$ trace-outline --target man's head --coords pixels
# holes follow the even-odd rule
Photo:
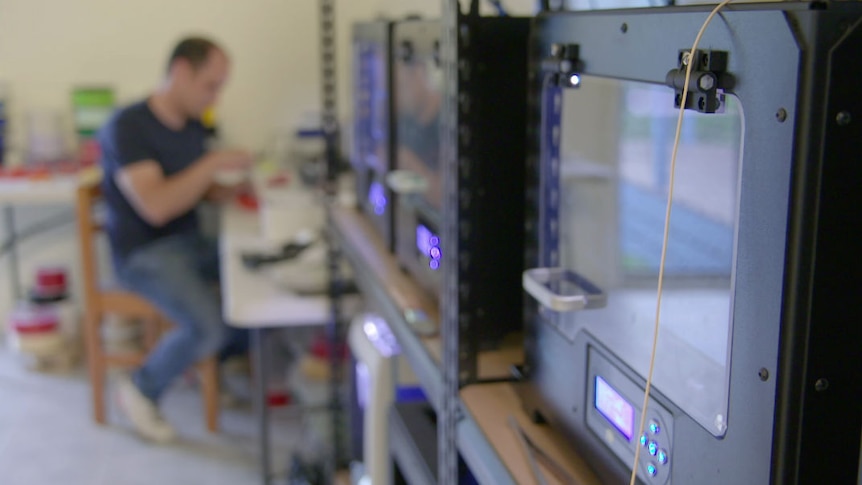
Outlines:
[[[227,80],[229,71],[229,60],[223,49],[212,41],[201,37],[190,37],[179,42],[174,49],[168,62],[167,75],[172,98],[185,115],[191,118],[199,118],[207,108],[215,103],[222,88]]]

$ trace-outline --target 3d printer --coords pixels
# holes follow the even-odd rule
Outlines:
[[[391,36],[392,22],[381,20],[353,24],[352,50],[353,94],[354,104],[351,161],[355,174],[357,196],[360,208],[369,218],[387,246],[391,248],[393,243],[393,193],[386,185],[385,177],[393,168],[392,148],[394,141],[391,119],[391,94],[392,90],[391,67]]]
[[[465,296],[464,315],[469,316],[477,333],[492,340],[521,327],[522,301],[519,280],[523,269],[524,227],[524,160],[526,156],[526,100],[529,18],[465,16],[461,21],[472,25],[470,39],[462,39],[459,57],[464,67],[459,84],[460,140],[470,140],[460,148],[459,213],[444,215],[460,221],[458,254],[447,252],[447,243],[442,237],[443,203],[443,169],[440,152],[440,116],[443,103],[443,78],[439,52],[441,29],[440,21],[417,20],[397,22],[393,29],[393,67],[394,115],[396,131],[396,166],[400,175],[408,174],[422,182],[417,190],[396,191],[395,250],[398,261],[429,293],[440,298],[443,258],[456,258],[463,267],[461,290]]]
[[[856,483],[859,461],[862,412],[862,328],[860,318],[858,238],[845,232],[858,224],[861,206],[858,142],[862,137],[862,101],[858,88],[862,72],[862,4],[817,2],[729,5],[709,25],[697,52],[688,51],[710,8],[690,7],[551,13],[537,17],[531,51],[533,104],[527,227],[530,231],[523,285],[532,298],[523,401],[529,412],[562,428],[608,483],[627,483],[637,447],[642,447],[637,472],[641,484]],[[661,325],[645,429],[638,428],[650,360],[671,153],[685,66],[695,62],[681,137],[667,253]]]

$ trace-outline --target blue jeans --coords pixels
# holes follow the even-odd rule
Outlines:
[[[156,402],[173,381],[199,360],[217,355],[220,360],[246,352],[248,348],[248,331],[227,326],[222,316],[219,288],[219,255],[217,242],[196,234],[182,234],[164,238],[137,249],[122,261],[115,262],[117,276],[124,287],[150,301],[175,325],[158,343],[142,366],[133,373],[132,379],[144,395]]]

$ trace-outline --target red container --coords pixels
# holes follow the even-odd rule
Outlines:
[[[279,407],[288,406],[292,402],[292,398],[289,392],[280,390],[269,390],[267,393],[267,402],[269,407]]]
[[[310,354],[316,358],[328,360],[332,355],[332,347],[328,337],[324,334],[320,334],[311,342],[309,350]],[[342,343],[339,347],[338,352],[339,358],[343,361],[349,356],[349,348],[346,343]]]
[[[35,292],[41,296],[54,296],[65,295],[67,292],[67,272],[65,268],[59,267],[42,267],[37,270],[35,286]]]
[[[59,327],[60,323],[59,316],[54,310],[29,307],[17,310],[13,313],[10,323],[15,332],[20,335],[31,335],[55,332]]]

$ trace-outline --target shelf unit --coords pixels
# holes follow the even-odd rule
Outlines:
[[[834,277],[852,274],[845,269],[847,255],[854,249],[845,244],[847,238],[829,236],[844,225],[842,209],[853,206],[842,191],[821,190],[821,186],[841,189],[849,165],[837,163],[853,148],[849,111],[837,111],[848,105],[841,93],[850,89],[852,54],[859,44],[859,35],[850,36],[852,23],[837,18],[821,23],[795,20],[786,14],[776,23],[784,31],[792,19],[793,48],[810,44],[811,51],[792,48],[761,61],[743,49],[738,57],[740,73],[755,72],[754,67],[770,73],[786,68],[800,75],[793,87],[796,92],[759,88],[760,70],[750,79],[743,75],[734,87],[751,97],[749,111],[765,113],[764,118],[753,117],[756,127],[787,141],[782,147],[796,146],[796,134],[819,133],[811,140],[816,157],[806,147],[775,172],[783,181],[775,185],[765,184],[783,194],[792,193],[788,220],[783,212],[783,202],[767,197],[760,200],[761,186],[774,172],[749,169],[749,187],[758,187],[758,197],[740,196],[747,206],[746,221],[784,221],[777,225],[758,227],[745,245],[745,291],[754,287],[773,302],[761,308],[758,305],[735,305],[746,317],[734,324],[734,340],[741,343],[732,367],[752,372],[732,372],[730,405],[758,410],[736,415],[744,418],[733,440],[710,440],[723,444],[722,453],[707,453],[699,445],[707,440],[691,440],[692,448],[686,448],[690,471],[675,476],[692,476],[708,465],[717,483],[728,474],[749,473],[739,460],[764,443],[759,434],[765,426],[774,421],[772,448],[751,459],[760,463],[757,473],[767,469],[775,481],[810,482],[820,475],[858,473],[858,426],[824,426],[838,422],[833,417],[855,416],[857,424],[859,401],[847,398],[858,390],[846,364],[858,356],[859,332],[839,341],[832,337],[848,332],[833,312],[835,301],[847,300],[849,285],[834,284]],[[465,355],[472,360],[476,347],[462,346],[470,326],[464,317],[459,244],[464,243],[462,225],[476,219],[461,220],[461,201],[472,194],[461,184],[463,173],[471,170],[468,140],[471,126],[464,122],[471,99],[460,88],[469,83],[468,74],[473,66],[462,57],[473,32],[468,22],[461,22],[462,5],[458,0],[441,0],[442,15],[440,60],[443,68],[444,90],[441,131],[441,166],[443,167],[443,239],[447,254],[454,255],[443,260],[442,296],[438,307],[423,297],[417,285],[402,273],[358,214],[334,211],[330,220],[336,246],[344,252],[333,251],[333,259],[346,256],[355,267],[362,293],[382,311],[437,413],[437,483],[458,484],[460,454],[481,484],[534,483],[534,464],[530,466],[514,430],[506,430],[511,421],[573,477],[565,483],[597,484],[598,480],[565,439],[551,429],[533,424],[521,408],[513,383],[469,384],[464,373],[475,375],[475,360],[465,367]],[[623,58],[594,51],[579,74],[620,77],[616,65],[644,67],[643,40]],[[733,34],[726,45],[745,46],[752,43],[736,42],[758,33],[762,18],[754,17],[737,25],[733,17],[749,7],[722,15]],[[440,336],[421,338],[410,328],[404,311],[420,308],[435,319]],[[801,114],[792,132],[773,123],[774,106],[796,106]],[[564,39],[579,47],[579,41],[592,32],[598,15],[559,28],[575,34]],[[505,369],[507,364],[519,364],[517,352],[480,356],[493,369]],[[606,178],[607,173],[590,164],[571,165],[571,177]],[[610,441],[609,434],[580,432],[586,452],[602,450],[602,440]],[[746,143],[746,157],[775,154],[780,158],[785,154],[767,150],[766,138],[754,137],[756,143]],[[761,288],[750,283],[761,276],[755,269],[762,267],[773,273],[787,268],[787,281],[774,277]],[[835,89],[819,92],[814,98],[802,90],[814,78]],[[784,260],[758,261],[767,252],[781,260],[781,252],[770,251],[773,244],[789,248]],[[615,27],[621,25],[620,33],[637,32],[629,29],[628,18],[605,20]],[[752,390],[778,375],[777,391]],[[651,70],[647,82],[663,82],[665,71]],[[827,62],[813,54],[829,50],[831,71],[820,69]],[[788,9],[801,12],[826,10],[797,3]],[[825,32],[837,31],[843,45],[832,45]],[[542,9],[558,8],[561,1],[539,0]],[[664,34],[667,25],[655,23],[662,27],[643,38],[650,40]],[[835,251],[808,251],[813,240]],[[720,456],[722,466],[702,462],[704,456]],[[830,105],[838,113],[834,120],[821,116]],[[685,21],[677,8],[667,11],[676,17],[674,24]],[[593,453],[593,462],[599,467],[604,459],[601,453]],[[788,110],[779,109],[778,123],[784,123]],[[824,198],[824,194],[841,192],[845,197]],[[764,328],[762,314],[774,322]],[[804,175],[817,172],[815,184]],[[787,232],[781,224],[788,223],[796,230]],[[333,299],[338,300],[337,284],[333,284]],[[810,383],[819,394],[805,391]],[[830,145],[830,150],[818,150],[821,144]],[[834,429],[845,430],[836,439]],[[778,212],[781,217],[760,217]],[[759,460],[770,452],[771,460]],[[805,376],[818,375],[815,382]],[[688,45],[671,39],[674,45]]]
[[[407,309],[420,309],[439,322],[438,310],[413,280],[404,274],[366,218],[356,210],[341,208],[334,211],[332,233],[344,256],[353,267],[355,280],[362,294],[386,321],[401,346],[402,352],[412,367],[430,403],[438,414],[438,424],[443,417],[441,406],[443,387],[443,370],[440,364],[441,342],[440,336],[420,337],[411,327],[404,315]],[[509,415],[516,417],[528,433],[536,433],[535,441],[540,442],[553,455],[562,457],[559,463],[582,464],[579,457],[563,446],[564,440],[545,426],[530,424],[510,383],[501,383],[475,384],[459,389],[455,397],[457,408],[453,416],[455,424],[454,448],[467,464],[481,484],[502,484],[532,483],[522,478],[529,475],[528,460],[520,453],[512,453],[518,446],[516,436],[504,422]],[[485,352],[478,357],[482,378],[504,377],[511,365],[520,363],[522,355],[520,346],[504,346],[501,350]],[[598,483],[584,467],[570,472],[575,476],[583,477],[580,483],[590,485]],[[492,413],[483,412],[484,408],[493,409]],[[457,473],[457,456],[453,473]]]
[[[512,415],[537,444],[566,465],[567,470],[583,484],[592,485],[598,483],[581,459],[564,445],[564,440],[548,428],[530,423],[510,383],[501,382],[466,385],[459,365],[463,357],[459,347],[463,330],[459,320],[458,269],[455,260],[444,261],[444,285],[439,307],[401,268],[371,224],[358,210],[332,207],[329,212],[330,235],[333,248],[331,268],[336,268],[343,257],[353,266],[354,280],[363,296],[388,324],[437,415],[438,454],[437,483],[458,483],[459,457],[464,460],[479,483],[499,485],[532,483],[529,460],[524,453],[518,451],[519,441],[514,431],[504,423]],[[469,26],[461,23],[462,6],[458,0],[442,0],[441,63],[445,79],[441,137],[443,152],[444,214],[459,214],[459,148],[462,135],[459,129],[459,78],[464,67],[458,63],[461,42]],[[519,340],[494,351],[480,352],[475,360],[476,376],[482,381],[503,381],[511,376],[511,367],[523,361],[523,346]],[[422,310],[436,325],[437,331],[429,336],[417,335],[405,315],[409,310]],[[450,217],[443,221],[442,234],[450,254],[458,254],[458,219]],[[417,459],[408,455],[417,446],[399,446],[399,460]],[[333,283],[334,315],[338,314],[337,272]],[[486,405],[498,410],[495,414],[482,411]],[[404,441],[406,434],[401,433],[396,439]],[[333,7],[331,0],[327,4],[324,9]]]

